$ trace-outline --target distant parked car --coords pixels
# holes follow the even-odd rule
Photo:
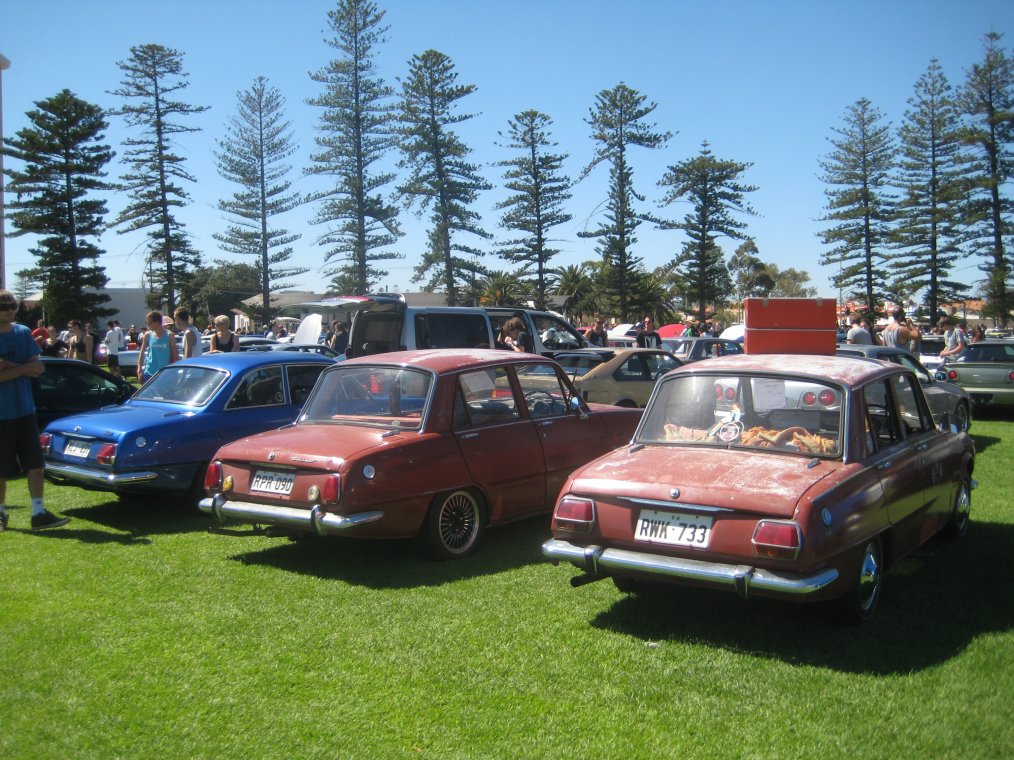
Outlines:
[[[1003,406],[1008,407],[1014,405],[1014,341],[1002,339],[971,343],[959,354],[946,360],[936,373],[951,383],[959,385],[967,391],[973,405],[977,407]]]
[[[125,377],[137,377],[138,349],[127,349],[119,352],[121,370]],[[257,335],[238,335],[239,341],[239,351],[245,351],[262,347],[269,347],[280,343],[276,340]],[[202,349],[202,354],[206,354],[210,349],[210,343],[211,335],[201,337]],[[182,338],[176,335],[177,348],[181,357],[183,352]]]
[[[220,519],[286,527],[293,530],[367,538],[419,537],[430,555],[440,560],[466,556],[476,548],[486,527],[548,512],[567,474],[584,462],[629,440],[641,411],[584,403],[555,361],[526,354],[491,350],[440,349],[387,353],[348,360],[325,370],[295,425],[243,439],[221,447],[209,468],[205,485],[209,495],[199,506]]]
[[[875,614],[887,568],[940,532],[955,539],[965,533],[969,521],[975,452],[971,438],[954,424],[935,425],[916,375],[900,365],[848,356],[742,355],[711,359],[678,368],[660,379],[631,443],[575,469],[559,494],[552,521],[553,538],[542,546],[547,558],[571,563],[585,573],[573,585],[610,576],[621,591],[634,593],[668,584],[699,586],[737,593],[741,598],[770,597],[787,600],[832,602],[847,621],[859,623]],[[805,407],[806,398],[844,398],[834,409]],[[801,390],[805,405],[796,404]]]
[[[963,430],[968,430],[971,423],[971,412],[969,395],[962,387],[936,379],[933,373],[928,370],[910,353],[902,349],[881,346],[849,344],[837,346],[837,355],[865,356],[870,358],[893,362],[911,370],[919,380],[935,421],[939,424],[944,418],[944,414],[950,414],[958,423]]]
[[[32,388],[38,426],[40,430],[54,420],[71,415],[94,410],[107,406],[120,404],[132,396],[136,389],[133,385],[95,365],[75,359],[40,356],[46,371],[41,376],[32,379]]]
[[[244,350],[296,352],[315,354],[331,358],[337,358],[345,355],[343,355],[323,344],[299,344],[279,342],[273,345],[256,345]]]
[[[336,362],[329,358],[295,352],[236,352],[210,354],[170,364],[159,372],[122,405],[62,418],[49,424],[42,435],[47,479],[55,483],[120,494],[190,494],[194,501],[201,493],[205,468],[216,450],[228,441],[292,423],[321,372]]]
[[[668,352],[654,349],[624,348],[598,348],[556,353],[554,357],[574,383],[584,399],[590,402],[630,407],[641,407],[645,406],[658,378],[682,363]]]
[[[683,363],[687,363],[720,356],[739,354],[743,353],[743,345],[735,340],[719,338],[695,337],[679,337],[681,338],[662,339],[662,348],[669,351]]]

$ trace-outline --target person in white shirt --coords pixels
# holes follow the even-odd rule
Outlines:
[[[107,347],[107,363],[109,371],[114,375],[122,377],[122,372],[120,368],[118,354],[120,349],[124,347],[124,337],[118,321],[112,320],[107,323],[107,331],[104,341]]]
[[[182,331],[183,335],[182,359],[186,359],[202,355],[203,350],[202,337],[199,330],[191,324],[189,311],[183,307],[178,307],[174,313],[175,325],[178,330]]]

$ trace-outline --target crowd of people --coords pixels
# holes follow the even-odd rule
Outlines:
[[[846,343],[853,344],[882,345],[904,349],[917,356],[920,352],[920,345],[924,334],[943,335],[944,346],[939,355],[944,358],[960,354],[970,342],[977,342],[985,339],[985,330],[980,324],[968,330],[967,324],[953,317],[941,316],[935,325],[928,328],[919,326],[899,307],[894,307],[888,314],[887,323],[879,333],[866,316],[855,313],[848,315],[848,330],[846,334]]]

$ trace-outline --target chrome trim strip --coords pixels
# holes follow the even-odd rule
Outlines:
[[[78,466],[59,463],[51,463],[47,462],[44,469],[47,474],[106,484],[119,484],[141,482],[156,479],[159,474],[149,471],[142,471],[130,473],[118,473],[97,471]]]
[[[734,509],[681,502],[660,500],[635,497],[616,497],[615,501],[624,502],[634,505],[652,507],[662,507],[670,510],[715,513],[724,512],[734,512]]]
[[[288,526],[315,532],[323,536],[382,519],[385,514],[381,511],[363,512],[347,516],[324,512],[315,504],[311,509],[279,506],[232,500],[228,500],[221,495],[201,499],[198,505],[201,510],[212,515],[220,522],[230,520]]]
[[[787,573],[775,573],[768,570],[744,565],[736,565],[664,556],[619,549],[604,549],[598,546],[581,547],[556,539],[551,539],[542,545],[543,554],[550,559],[567,561],[592,574],[607,574],[610,569],[631,571],[687,580],[737,591],[744,598],[748,598],[754,589],[791,595],[805,595],[821,590],[837,579],[839,573],[833,568],[827,568],[809,576]]]

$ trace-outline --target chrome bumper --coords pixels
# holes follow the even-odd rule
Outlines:
[[[44,470],[47,475],[86,481],[103,484],[127,484],[148,481],[158,478],[158,473],[149,471],[141,471],[129,473],[118,473],[99,471],[93,469],[61,463],[45,463]]]
[[[780,574],[746,565],[735,565],[664,556],[620,549],[604,549],[599,546],[582,547],[556,539],[551,539],[542,545],[543,554],[553,561],[566,561],[593,575],[610,575],[610,570],[628,571],[679,579],[735,590],[744,599],[749,597],[752,591],[775,592],[788,595],[806,595],[821,590],[837,579],[839,573],[832,567],[809,576],[788,573]]]
[[[310,509],[286,507],[225,499],[222,495],[200,499],[198,506],[201,510],[213,515],[218,521],[234,520],[244,522],[285,526],[315,532],[322,536],[341,532],[345,530],[382,519],[385,514],[381,511],[364,512],[346,516],[324,512],[317,505]]]

